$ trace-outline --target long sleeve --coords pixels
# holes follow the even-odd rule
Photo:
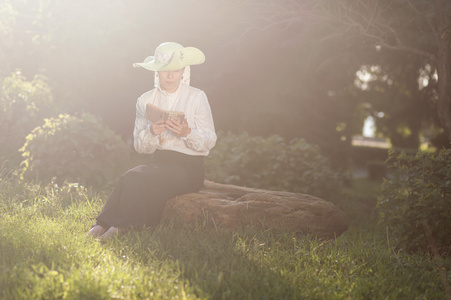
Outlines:
[[[207,152],[213,148],[216,142],[217,138],[215,131],[213,119],[210,106],[208,102],[207,97],[203,91],[199,94],[199,100],[196,104],[195,112],[191,121],[188,118],[188,124],[191,129],[191,133],[187,136],[186,140],[186,144],[190,149],[201,152]]]
[[[206,156],[214,146],[217,138],[216,134],[211,109],[206,94],[201,90],[182,84],[181,85],[179,91],[173,94],[168,94],[163,92],[158,89],[154,89],[142,95],[138,100],[136,106],[136,116],[134,132],[134,147],[137,152],[150,154],[154,152],[158,149],[163,150],[171,150],[180,152],[191,155],[201,155]],[[151,122],[144,117],[147,102],[166,110],[184,111],[191,132],[187,137],[183,138],[178,137],[167,130],[159,136],[155,136],[150,133]]]
[[[143,97],[140,97],[137,102],[136,107],[136,114],[134,130],[134,146],[135,150],[139,153],[145,153],[149,154],[153,153],[157,149],[159,141],[159,137],[151,134],[150,131],[151,122],[145,118],[145,110],[146,106],[143,102]]]

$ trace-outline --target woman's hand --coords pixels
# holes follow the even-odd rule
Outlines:
[[[188,136],[191,132],[191,130],[188,126],[188,123],[186,117],[183,123],[181,123],[176,119],[172,119],[167,122],[166,123],[166,128],[172,131],[176,136],[180,137],[184,137]]]
[[[158,135],[166,130],[166,123],[162,120],[152,123],[151,127],[150,128],[150,133],[153,135]]]

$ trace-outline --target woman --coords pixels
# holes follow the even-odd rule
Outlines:
[[[149,164],[136,167],[122,175],[105,205],[88,234],[92,236],[107,239],[118,233],[118,228],[132,228],[157,225],[160,221],[163,210],[167,200],[181,194],[199,191],[203,185],[204,177],[204,164],[203,159],[215,145],[217,139],[210,107],[206,96],[204,92],[189,85],[190,77],[190,65],[202,64],[205,60],[205,56],[199,49],[192,47],[184,47],[178,43],[169,42],[158,45],[154,55],[146,58],[143,63],[135,63],[134,67],[141,67],[154,72],[155,88],[145,93],[137,100],[134,133],[134,147],[137,152],[142,153],[152,154],[152,158]],[[152,121],[146,119],[146,107],[148,103],[167,111],[176,111],[183,112],[186,118],[181,122],[176,119]]]

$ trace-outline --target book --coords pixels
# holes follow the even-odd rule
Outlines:
[[[183,112],[177,111],[170,111],[164,110],[150,103],[147,103],[146,108],[145,118],[153,122],[156,122],[162,120],[166,122],[172,119],[178,119],[181,124],[183,124],[184,123],[185,115]]]

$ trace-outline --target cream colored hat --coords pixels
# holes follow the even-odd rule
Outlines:
[[[196,48],[192,47],[184,47],[178,43],[172,42],[161,43],[155,50],[154,56],[150,56],[146,57],[143,63],[134,63],[133,66],[136,67],[142,67],[148,70],[155,71],[168,71],[179,70],[191,65],[197,65],[201,64],[205,61],[205,57],[204,53],[200,50]]]

